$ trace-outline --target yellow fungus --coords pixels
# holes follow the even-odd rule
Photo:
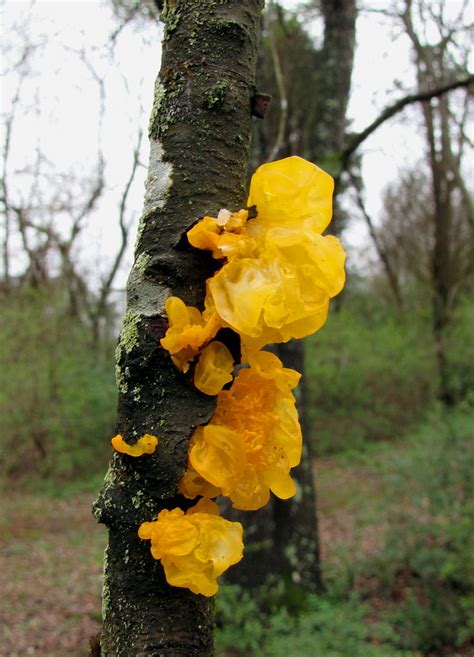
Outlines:
[[[269,228],[277,226],[321,234],[329,225],[332,214],[332,197],[334,182],[331,176],[312,163],[298,156],[293,156],[262,165],[256,170],[251,179],[247,206],[257,205],[258,216],[248,227],[252,235],[261,238]]]
[[[216,494],[220,493],[230,498],[235,508],[246,510],[255,510],[267,504],[270,490],[279,497],[285,499],[295,494],[295,485],[289,473],[290,469],[298,464],[301,456],[301,433],[294,397],[291,391],[298,383],[300,375],[293,370],[285,368],[276,356],[267,352],[251,352],[249,356],[249,367],[240,370],[230,389],[219,393],[215,413],[207,425],[196,429],[191,440],[189,454],[189,470],[180,482],[180,492],[188,497],[209,494],[205,487],[212,486]]]
[[[222,495],[222,489],[204,480],[200,474],[195,470],[189,462],[185,473],[179,483],[178,491],[187,498],[194,499],[199,496],[202,496],[212,498]],[[199,427],[194,431],[193,438],[197,432],[203,429],[203,427]],[[192,438],[190,446],[194,443]]]
[[[131,445],[124,441],[122,435],[118,434],[111,441],[113,448],[117,451],[133,457],[138,457],[146,454],[150,454],[154,453],[159,441],[157,437],[149,434],[145,434],[141,437],[138,440],[135,444]]]
[[[187,372],[193,359],[199,356],[194,373],[194,385],[204,393],[217,396],[216,409],[209,423],[196,428],[190,440],[188,466],[179,484],[179,492],[190,500],[202,495],[201,500],[186,512],[178,508],[160,511],[155,521],[142,523],[138,537],[151,541],[151,553],[155,559],[161,560],[168,583],[207,596],[213,596],[218,588],[216,578],[243,557],[242,525],[220,518],[217,505],[209,499],[221,495],[229,497],[234,507],[243,510],[255,510],[267,504],[271,491],[282,500],[293,496],[297,490],[289,471],[301,461],[302,438],[292,389],[298,384],[300,373],[284,367],[276,355],[261,350],[265,345],[305,337],[320,329],[326,321],[330,299],[341,291],[345,280],[344,266],[345,254],[337,238],[321,235],[331,220],[333,179],[316,166],[299,157],[290,157],[259,167],[252,178],[247,205],[256,207],[257,216],[250,220],[248,210],[233,212],[222,208],[216,217],[205,216],[187,232],[189,243],[196,248],[210,251],[213,257],[222,261],[222,266],[206,283],[205,311],[186,306],[178,297],[170,297],[165,304],[169,327],[161,343],[181,372]],[[225,344],[213,340],[220,328],[231,328],[240,335],[243,360],[249,365],[240,369],[230,388],[223,391],[223,386],[232,381],[233,359]],[[159,439],[147,434],[132,446],[126,444],[120,435],[111,440],[115,449],[134,456],[153,452]]]
[[[211,251],[214,258],[218,259],[249,256],[256,251],[256,240],[246,235],[246,224],[248,216],[248,211],[244,210],[234,213],[221,208],[217,218],[206,216],[188,231],[187,235],[189,243],[196,248]]]
[[[217,505],[209,499],[202,499],[185,513],[179,508],[161,511],[155,521],[142,523],[138,531],[139,538],[151,541],[151,552],[153,557],[162,563],[167,581],[170,585],[189,589],[194,593],[209,596],[214,595],[218,589],[216,578],[231,566],[241,560],[243,554],[242,527],[241,523],[228,521],[220,517]]]
[[[218,341],[214,341],[205,347],[200,355],[195,369],[194,380],[194,385],[202,392],[209,395],[217,395],[222,389],[224,385],[232,380],[233,362],[232,356],[226,346]]]
[[[260,166],[252,178],[247,206],[257,206],[257,217],[248,221],[243,214],[221,210],[217,218],[206,217],[195,225],[188,233],[189,242],[197,248],[211,250],[214,257],[226,260],[221,268],[207,281],[206,306],[216,312],[223,326],[228,326],[241,335],[244,349],[258,349],[270,343],[285,342],[293,338],[302,338],[320,329],[326,321],[330,299],[341,291],[345,278],[344,269],[345,253],[336,237],[320,235],[331,219],[333,182],[331,177],[315,165],[295,156]]]
[[[170,352],[174,364],[183,372],[188,372],[190,362],[199,352],[202,346],[209,342],[216,334],[221,324],[218,316],[215,312],[206,310],[202,313],[196,308],[185,305],[183,301],[177,297],[169,297],[165,303],[165,308],[169,321],[169,327],[164,338],[160,341],[162,346]]]

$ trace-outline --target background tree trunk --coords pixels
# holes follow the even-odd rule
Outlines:
[[[164,9],[165,30],[161,70],[156,83],[153,109],[149,128],[151,148],[144,209],[140,224],[134,263],[127,285],[127,308],[117,349],[117,383],[119,390],[117,429],[131,444],[145,432],[159,436],[160,442],[155,454],[135,459],[115,453],[94,510],[95,517],[110,530],[104,568],[102,654],[106,657],[206,657],[212,654],[212,601],[187,590],[170,587],[165,581],[161,565],[150,554],[149,544],[138,539],[137,530],[141,522],[151,520],[162,508],[187,507],[190,502],[176,495],[176,488],[186,465],[189,436],[196,425],[207,422],[213,411],[215,399],[198,393],[188,378],[180,374],[158,342],[167,329],[163,303],[171,295],[181,296],[187,304],[203,306],[205,280],[210,274],[211,258],[188,246],[184,233],[200,216],[217,213],[222,206],[238,210],[245,202],[245,182],[251,123],[251,102],[254,91],[258,22],[264,0],[175,0]]]
[[[304,449],[301,464],[291,472],[299,486],[296,497],[282,502],[272,497],[271,507],[252,513],[246,521],[247,535],[247,557],[228,574],[229,580],[248,586],[258,586],[275,576],[281,576],[308,592],[322,590],[315,484],[313,473],[313,455],[311,430],[308,419],[309,403],[304,375],[298,389],[298,406],[303,435]],[[311,118],[300,116],[294,97],[282,98],[282,88],[287,84],[289,89],[301,71],[295,70],[283,80],[276,74],[276,97],[289,103],[289,124],[298,119],[301,154],[332,173],[343,147],[355,43],[356,5],[354,0],[325,0],[322,4],[324,23],[324,41],[321,51],[313,51],[313,85],[310,89],[306,80],[305,92]],[[289,138],[290,130],[286,129],[286,141],[267,137],[265,129],[257,126],[253,160],[260,158],[267,159],[273,142],[278,144],[279,157],[294,153],[294,147]],[[304,374],[305,350],[303,341],[299,340],[276,346],[275,350],[285,365]],[[277,6],[277,20],[269,23],[269,30],[279,30],[280,48],[284,54],[288,39],[299,40],[302,59],[309,47],[300,31],[286,32],[284,12]],[[268,60],[275,61],[278,44],[274,33],[270,38],[269,49],[261,55],[261,71],[268,77]],[[330,232],[337,232],[342,225],[338,220],[337,205]],[[231,513],[236,520],[242,515],[235,511]],[[303,129],[302,122],[308,122]]]
[[[466,140],[464,129],[468,112],[464,115],[457,141],[453,135],[455,124],[449,94],[444,94],[435,99],[427,99],[422,104],[423,121],[425,130],[433,200],[433,220],[432,224],[433,247],[431,257],[432,313],[433,334],[439,378],[438,389],[438,399],[449,406],[455,402],[455,396],[451,387],[446,349],[446,331],[451,322],[452,309],[458,292],[460,276],[455,238],[456,231],[454,221],[457,214],[464,214],[469,234],[465,237],[473,244],[471,199],[463,180],[461,169],[462,153]],[[452,79],[468,73],[470,51],[461,51],[456,59],[452,53],[457,42],[456,33],[462,27],[462,22],[450,26],[446,24],[442,4],[433,11],[431,17],[436,28],[433,42],[428,43],[422,32],[415,29],[417,12],[421,16],[422,4],[406,0],[401,18],[414,52],[418,85],[421,91],[445,85]],[[466,82],[472,89],[473,77],[468,75]],[[462,199],[462,204],[457,203],[457,198]],[[465,98],[466,108],[469,99]]]

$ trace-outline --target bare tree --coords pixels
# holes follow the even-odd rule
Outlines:
[[[90,329],[92,345],[99,347],[101,331],[107,324],[113,286],[127,251],[130,228],[136,217],[129,209],[129,195],[141,165],[142,130],[136,136],[129,173],[125,173],[123,187],[117,200],[117,217],[120,230],[120,241],[116,252],[109,263],[103,259],[100,287],[84,269],[78,254],[82,238],[99,217],[100,205],[106,192],[110,193],[103,136],[104,118],[109,109],[106,82],[107,72],[113,64],[114,51],[109,49],[99,52],[84,47],[75,49],[66,44],[61,46],[73,63],[81,62],[97,92],[97,116],[95,154],[91,159],[88,172],[81,175],[73,169],[67,171],[51,157],[48,143],[38,129],[32,157],[22,159],[15,153],[22,144],[21,129],[29,119],[41,124],[42,114],[57,110],[59,106],[47,98],[38,80],[39,57],[49,45],[48,36],[31,32],[32,17],[29,13],[18,27],[20,38],[13,44],[4,43],[5,67],[3,74],[15,88],[4,115],[5,127],[3,136],[0,205],[4,228],[2,246],[4,288],[10,289],[12,281],[12,261],[14,265],[14,285],[61,286],[66,299],[68,312]],[[34,95],[33,101],[27,100],[32,88]],[[138,113],[143,116],[143,107]]]
[[[469,93],[463,92],[462,97],[456,99],[461,105],[460,113],[454,111],[455,99],[447,95],[440,96],[437,101],[427,100],[422,103],[423,120],[428,148],[434,210],[433,217],[433,229],[434,243],[431,256],[431,270],[433,297],[433,328],[440,381],[438,394],[440,399],[448,404],[453,400],[449,385],[444,339],[445,330],[448,324],[458,288],[453,262],[457,259],[453,241],[455,211],[461,211],[466,227],[470,227],[470,242],[474,239],[471,211],[472,203],[462,175],[462,162],[467,142],[465,123]],[[458,14],[450,18],[444,3],[428,3],[423,0],[406,0],[401,18],[414,50],[418,84],[422,91],[443,84],[453,77],[466,73],[470,48],[469,39],[465,33],[467,3],[463,4]],[[432,27],[428,35],[428,24]]]

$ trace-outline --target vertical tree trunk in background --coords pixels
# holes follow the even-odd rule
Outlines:
[[[298,406],[303,433],[304,447],[301,464],[291,472],[298,484],[298,493],[293,499],[281,501],[272,497],[271,506],[246,515],[246,558],[228,573],[229,580],[248,586],[258,586],[276,575],[296,584],[304,591],[314,592],[322,589],[315,485],[313,475],[312,437],[308,414],[308,398],[304,375],[298,389]],[[308,138],[301,154],[330,172],[335,173],[339,155],[343,147],[355,44],[355,29],[357,12],[355,0],[323,0],[324,36],[323,48],[317,55],[317,85],[308,90],[308,104],[316,108],[311,115]],[[292,341],[276,347],[275,351],[286,366],[304,373],[304,341]],[[265,140],[265,131],[259,131],[259,156],[270,146]],[[291,143],[286,143],[279,151],[281,156],[292,152]],[[338,232],[337,207],[334,219],[331,232]],[[241,519],[241,514],[233,511],[233,519]]]
[[[176,495],[176,487],[186,465],[189,436],[196,425],[206,422],[213,412],[214,398],[201,395],[187,378],[178,372],[158,342],[167,329],[163,303],[170,294],[180,296],[188,304],[203,306],[205,278],[210,275],[208,255],[188,247],[185,232],[199,216],[217,213],[222,206],[238,210],[245,202],[245,177],[248,157],[252,99],[254,87],[258,23],[264,0],[174,0],[165,7],[165,30],[161,71],[157,80],[150,126],[151,150],[144,209],[140,223],[134,265],[127,284],[127,308],[117,349],[117,383],[119,390],[117,429],[130,444],[146,432],[161,438],[155,454],[134,459],[115,453],[94,510],[95,517],[109,529],[109,542],[105,556],[101,648],[103,657],[207,657],[212,655],[212,601],[187,590],[170,587],[165,581],[161,565],[151,557],[149,543],[139,540],[136,532],[141,522],[151,520],[162,508],[185,507],[190,503]]]
[[[432,314],[433,332],[439,378],[438,393],[439,400],[447,404],[453,402],[449,387],[447,360],[445,350],[445,330],[449,322],[450,290],[451,286],[450,273],[450,259],[451,201],[451,186],[447,174],[445,165],[449,140],[449,127],[445,121],[440,121],[442,135],[441,154],[437,153],[435,134],[435,128],[433,100],[423,104],[423,110],[427,139],[429,147],[429,159],[431,171],[434,208],[434,243],[432,255],[433,307]],[[439,98],[438,103],[441,119],[448,114],[447,98]]]
[[[337,156],[343,148],[346,124],[346,114],[349,97],[355,45],[355,29],[357,12],[355,0],[323,0],[321,4],[324,20],[324,36],[323,47],[318,58],[319,63],[315,93],[316,111],[313,125],[309,136],[306,157],[334,174],[331,166],[337,162]],[[288,573],[307,590],[312,591],[321,588],[321,574],[315,486],[312,469],[313,451],[311,447],[312,439],[309,417],[309,401],[305,376],[305,350],[303,341],[293,341],[278,347],[278,354],[286,366],[303,372],[298,403],[305,447],[301,465],[294,471],[299,487],[299,495],[294,499],[288,501],[284,506],[279,503],[275,506],[277,537],[285,547],[282,555]],[[335,211],[330,233],[338,232],[338,222],[337,203],[335,203]]]
[[[455,398],[450,384],[445,342],[446,330],[450,323],[452,307],[457,293],[456,269],[455,265],[456,257],[453,235],[453,220],[460,207],[456,202],[456,197],[463,199],[467,222],[470,216],[470,209],[461,169],[461,156],[464,137],[456,139],[452,133],[453,119],[449,96],[445,95],[422,103],[423,116],[432,186],[434,211],[432,236],[433,246],[431,257],[433,335],[439,376],[438,399],[446,404],[452,404]],[[430,42],[423,41],[424,36],[421,29],[417,32],[414,17],[420,5],[410,0],[405,0],[404,10],[401,16],[404,27],[412,45],[415,57],[418,88],[423,91],[443,85],[461,71],[467,73],[469,56],[467,51],[463,62],[455,61],[450,54],[450,46],[456,43],[458,29],[466,28],[466,16],[461,12],[458,17],[458,24],[448,29],[442,17],[442,4],[432,12],[431,19],[436,22],[438,31]],[[458,153],[455,157],[456,141]]]
[[[314,123],[308,138],[308,158],[322,165],[329,173],[336,174],[338,170],[332,170],[337,164],[339,154],[344,144],[346,128],[346,116],[349,99],[355,46],[357,8],[355,0],[322,0],[321,5],[324,21],[324,35],[323,46],[318,57],[319,64],[316,77]],[[338,232],[332,225],[332,232]]]
[[[275,529],[275,543],[279,548],[281,567],[288,574],[292,581],[306,591],[314,593],[323,589],[322,581],[315,480],[313,472],[313,450],[311,444],[312,435],[309,423],[307,387],[304,375],[297,390],[297,400],[303,437],[303,447],[301,463],[293,472],[298,485],[298,491],[295,498],[283,501],[275,500],[274,507]],[[305,351],[303,342],[294,340],[278,347],[278,354],[286,366],[304,373],[304,365]]]

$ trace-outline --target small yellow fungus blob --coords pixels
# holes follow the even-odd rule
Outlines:
[[[255,252],[257,245],[255,240],[246,234],[246,224],[248,217],[248,210],[243,210],[233,213],[225,209],[220,209],[217,218],[206,216],[188,231],[187,235],[189,243],[196,248],[211,251],[214,258],[218,259],[249,256]]]
[[[190,498],[208,493],[206,487],[210,485],[217,491],[230,498],[235,508],[246,510],[254,510],[262,507],[268,502],[270,490],[280,498],[287,499],[295,494],[295,485],[289,473],[290,469],[300,462],[302,438],[294,397],[291,391],[298,383],[300,375],[293,370],[285,368],[276,356],[268,352],[250,352],[248,356],[250,367],[240,370],[230,389],[219,393],[215,413],[207,425],[196,429],[190,444],[188,472],[180,482],[180,492]],[[200,487],[201,480],[206,483]]]
[[[214,341],[204,348],[200,356],[195,369],[194,380],[194,385],[202,392],[209,395],[217,395],[222,389],[224,385],[232,380],[232,373],[234,364],[232,356],[227,347],[222,343],[218,341]]]
[[[161,560],[168,583],[173,586],[187,588],[194,593],[210,597],[214,595],[218,589],[216,578],[232,565],[240,561],[243,555],[243,531],[241,523],[228,521],[220,517],[217,505],[209,499],[202,499],[185,513],[179,508],[161,511],[155,521],[142,523],[138,531],[139,538],[151,541],[151,552],[154,559]]]
[[[170,352],[174,364],[183,372],[188,372],[190,362],[199,352],[202,346],[209,342],[216,334],[221,325],[219,317],[213,310],[206,309],[202,314],[197,308],[186,306],[182,300],[177,297],[169,297],[165,303],[165,308],[169,321],[169,327],[164,338],[160,341],[162,346]]]
[[[133,446],[124,441],[122,435],[118,434],[111,441],[113,448],[117,451],[133,457],[138,457],[146,454],[150,454],[154,453],[159,441],[157,437],[149,434],[145,434],[141,437],[138,440]]]

